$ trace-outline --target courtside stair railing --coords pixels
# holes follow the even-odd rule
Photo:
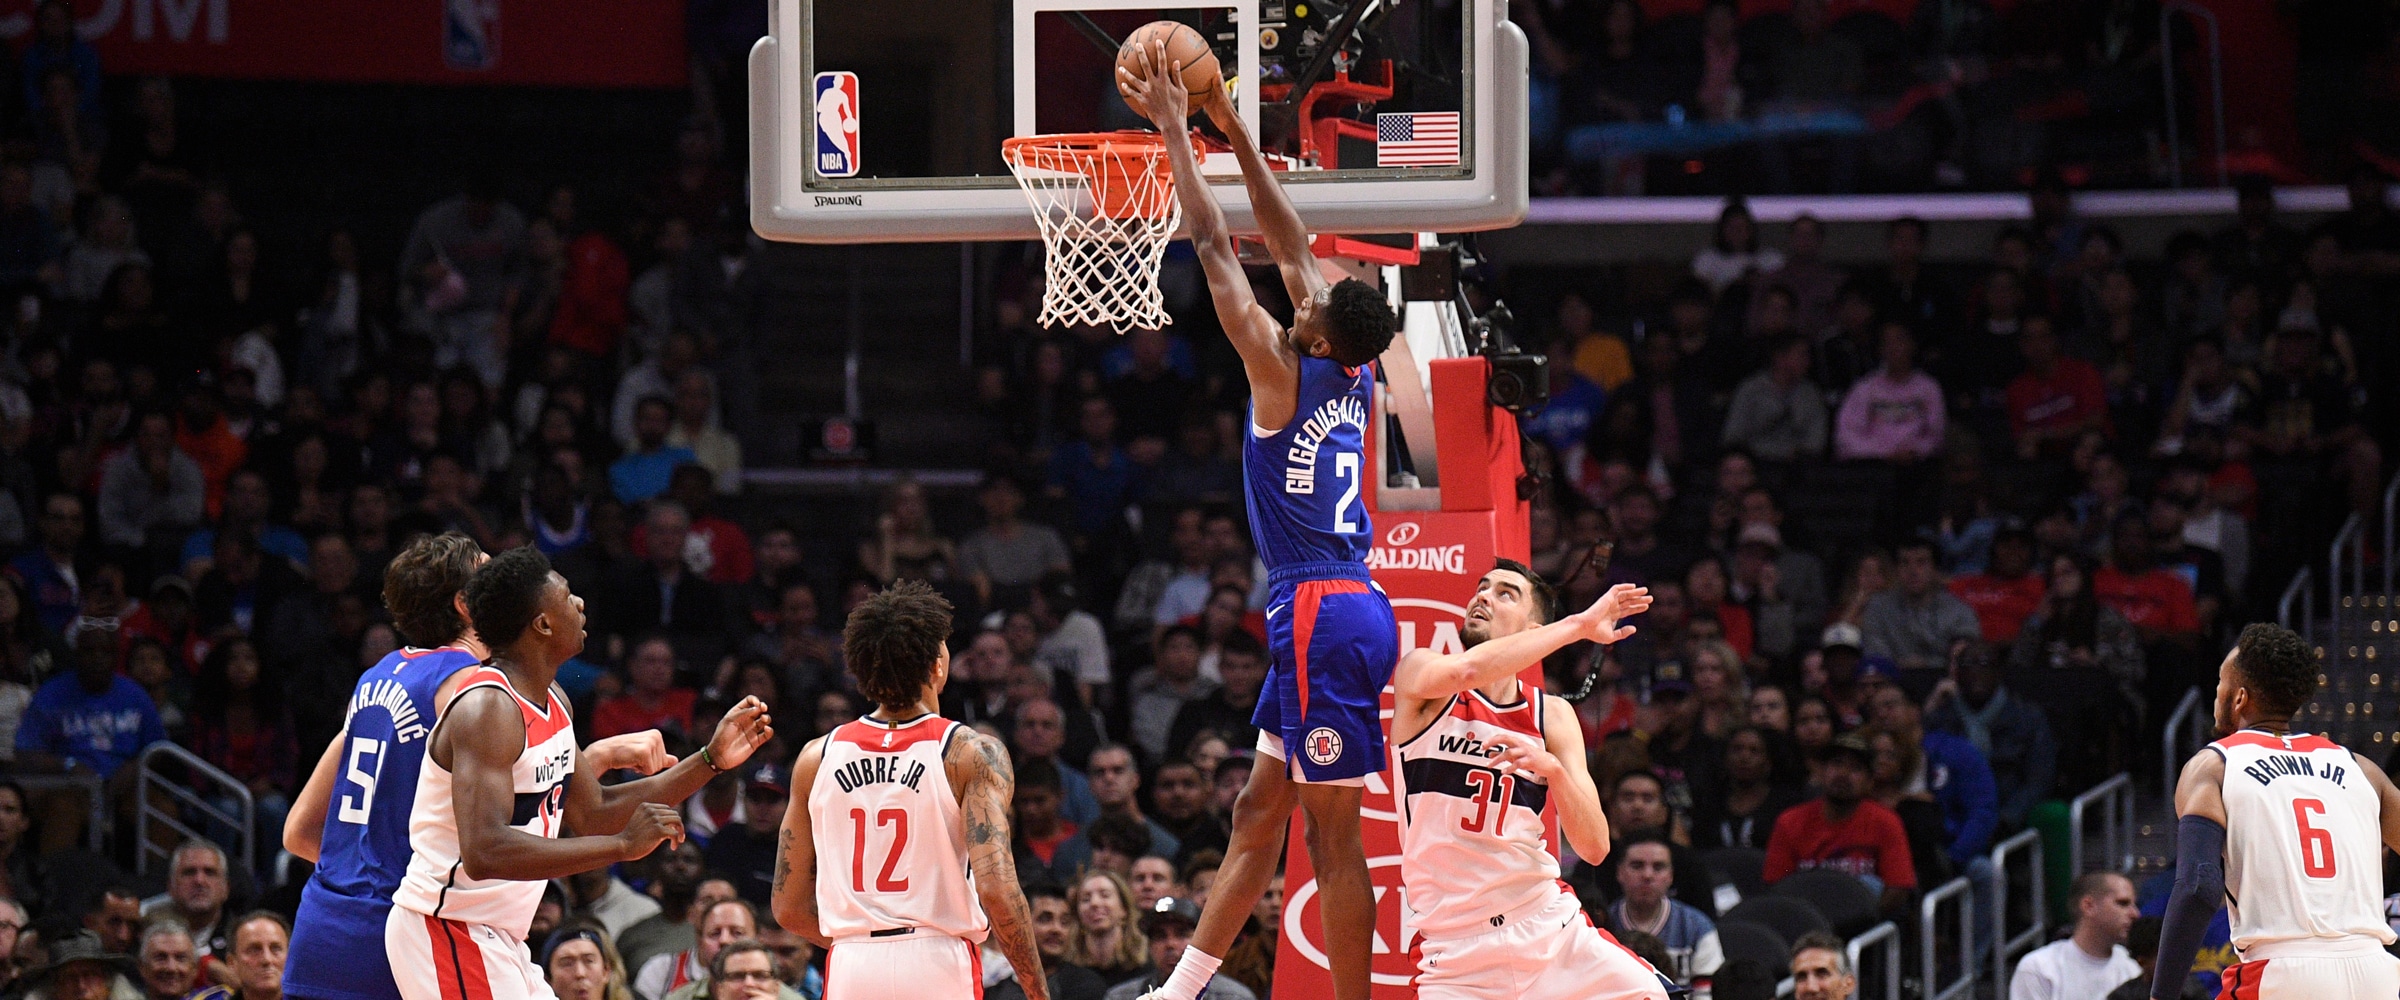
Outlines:
[[[1991,940],[1992,980],[1998,992],[2004,992],[2017,957],[2047,943],[2046,876],[2042,841],[2038,830],[2028,829],[2000,842],[1991,853],[1995,889],[1988,931]],[[2012,936],[2008,930],[2011,894],[2015,882],[2011,872],[2022,869],[2029,894],[2028,904],[2024,911],[2031,918],[2028,926]]]
[[[2001,841],[1987,856],[1993,873],[1991,899],[1977,900],[1970,879],[1959,877],[1927,893],[1919,902],[1916,981],[1927,1000],[1948,1000],[1975,995],[1974,986],[1987,980],[2003,995],[2017,960],[2049,939],[2043,844],[2039,831],[2028,829]],[[2083,860],[2117,864],[2120,870],[2132,870],[2132,783],[2130,775],[2120,773],[2076,798],[2069,808],[2074,821],[2068,850],[2080,873]],[[1900,924],[1886,920],[1847,941],[1846,951],[1853,970],[1860,976],[1862,1000],[1881,994],[1884,1000],[1901,1000],[1910,970],[1905,967]],[[1941,981],[1943,944],[1956,946],[1956,978]],[[2096,813],[2100,820],[2100,842],[2087,849],[2085,815]],[[1944,910],[1954,912],[1957,933],[1946,942],[1938,935]],[[1794,982],[1787,977],[1778,985],[1778,997],[1794,995]],[[2026,915],[2025,924],[2011,932],[2011,912]],[[1864,959],[1871,952],[1878,958],[1871,977]],[[1988,963],[1975,958],[1979,951],[1988,954]]]
[[[1947,1000],[1970,995],[1977,980],[1975,923],[1971,881],[1963,875],[1924,895],[1919,908],[1920,981],[1924,996],[1931,1000]],[[1946,905],[1955,912],[1956,933],[1952,938],[1957,950],[1956,979],[1946,983],[1942,981],[1940,915]]]
[[[2348,743],[2382,742],[2393,715],[2388,705],[2379,721],[2374,699],[2381,692],[2382,654],[2377,645],[2394,639],[2400,615],[2395,613],[2395,521],[2400,512],[2400,474],[2395,474],[2385,487],[2373,522],[2358,511],[2347,517],[2328,546],[2321,578],[2313,565],[2298,569],[2277,601],[2277,620],[2303,635],[2321,664],[2323,693],[2308,707],[2309,727]],[[2380,562],[2379,572],[2370,575],[2370,562]]]
[[[216,840],[221,831],[200,830],[185,822],[186,808],[200,815],[202,827],[222,826],[237,831],[238,854],[228,851],[235,863],[249,870],[255,856],[254,827],[256,808],[251,790],[242,782],[189,751],[168,741],[159,741],[147,746],[136,759],[136,873],[147,875],[152,858],[170,859],[177,844],[196,839]],[[180,764],[188,772],[189,784],[160,769],[162,759]],[[174,832],[174,842],[162,845],[151,835],[154,825]],[[211,800],[211,795],[234,803],[231,811]],[[211,790],[207,796],[193,790],[192,784]]]

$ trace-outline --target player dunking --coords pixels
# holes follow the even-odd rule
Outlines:
[[[2377,765],[2321,736],[2292,732],[2291,721],[2316,691],[2318,668],[2306,641],[2286,627],[2264,623],[2247,626],[2220,667],[2214,717],[2221,736],[2186,764],[2176,790],[2178,830],[2176,879],[2161,934],[2152,998],[2179,999],[2203,935],[2220,900],[2231,904],[2231,943],[2243,961],[2222,971],[2223,996],[2243,1000],[2319,1000],[2400,996],[2400,963],[2383,950],[2396,939],[2383,913],[2380,844],[2400,850],[2400,791]]]
[[[994,935],[1029,1000],[1048,1000],[1041,957],[1033,939],[1031,912],[1015,875],[1010,827],[1014,771],[1000,742],[937,714],[940,695],[949,675],[950,605],[922,583],[904,582],[869,598],[850,614],[843,636],[844,660],[876,710],[804,746],[793,768],[794,791],[780,835],[773,885],[774,917],[787,929],[829,949],[825,993],[853,1000],[981,997],[983,984],[979,942]]]
[[[1563,836],[1583,860],[1597,866],[1610,851],[1610,829],[1586,763],[1580,721],[1567,701],[1523,685],[1517,675],[1558,649],[1580,640],[1614,644],[1635,632],[1619,621],[1649,608],[1649,592],[1631,585],[1615,585],[1587,610],[1551,623],[1557,595],[1523,564],[1502,559],[1478,583],[1460,631],[1465,650],[1448,656],[1418,649],[1403,659],[1396,670],[1392,734],[1400,759],[1403,895],[1421,937],[1417,997],[1428,1000],[1664,1000],[1674,987],[1649,965],[1592,925],[1575,896],[1562,887],[1557,859],[1544,842],[1543,806],[1555,803]]]
[[[1367,1000],[1374,912],[1360,829],[1363,777],[1386,767],[1379,699],[1397,660],[1397,628],[1387,599],[1372,585],[1363,560],[1373,533],[1362,498],[1365,429],[1375,361],[1391,341],[1397,323],[1382,293],[1355,278],[1328,285],[1308,247],[1307,233],[1221,87],[1204,94],[1204,110],[1227,137],[1238,160],[1255,214],[1295,310],[1289,331],[1256,302],[1214,197],[1201,177],[1185,134],[1189,98],[1179,65],[1170,65],[1162,39],[1117,72],[1120,91],[1164,133],[1176,190],[1222,326],[1243,361],[1252,393],[1251,429],[1244,437],[1243,464],[1251,527],[1270,585],[1267,613],[1272,662],[1252,721],[1262,730],[1259,751],[1283,765],[1255,767],[1235,807],[1229,849],[1203,914],[1175,971],[1151,998],[1191,1000],[1205,987],[1275,870],[1295,804],[1308,816],[1306,844],[1316,873],[1325,946],[1336,1000]]]
[[[566,700],[553,683],[560,664],[583,649],[584,606],[538,550],[528,546],[495,556],[469,580],[465,595],[469,616],[494,655],[468,673],[430,733],[408,833],[412,856],[387,919],[385,941],[396,986],[404,1000],[550,1000],[554,993],[530,960],[524,938],[547,881],[646,856],[662,842],[681,839],[682,823],[675,809],[717,774],[740,765],[773,734],[762,703],[748,697],[728,711],[704,750],[655,777],[604,787],[575,742]]]

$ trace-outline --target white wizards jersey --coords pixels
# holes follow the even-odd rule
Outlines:
[[[2232,945],[2246,956],[2258,945],[2274,945],[2279,954],[2306,953],[2324,945],[2329,953],[2346,953],[2346,946],[2389,945],[2396,938],[2383,913],[2380,800],[2350,751],[2319,735],[2280,736],[2246,729],[2209,745],[2225,760],[2222,794],[2226,816],[2226,881]]]
[[[395,905],[425,915],[466,923],[487,925],[521,939],[526,934],[547,882],[468,878],[463,871],[453,795],[453,772],[427,753],[420,778],[410,823],[411,864],[392,900]],[[497,688],[509,694],[520,710],[525,724],[525,747],[510,769],[515,796],[511,827],[535,837],[557,838],[563,821],[563,798],[578,753],[569,710],[553,691],[544,692],[544,704],[538,708],[514,689],[503,672],[486,665],[471,670],[453,701],[478,688]],[[435,727],[436,735],[451,715],[445,710]]]
[[[964,726],[931,714],[897,723],[867,717],[840,726],[827,738],[812,787],[806,790],[818,863],[816,887],[820,927],[832,940],[935,934],[982,942],[988,927],[969,865],[962,812],[944,767],[946,749]]]
[[[1493,918],[1559,891],[1559,864],[1544,843],[1543,809],[1550,791],[1545,783],[1526,774],[1504,774],[1491,766],[1491,737],[1504,733],[1525,737],[1538,747],[1544,744],[1541,691],[1525,686],[1526,699],[1509,706],[1495,705],[1474,690],[1453,696],[1427,730],[1399,746],[1398,786],[1403,809],[1402,872],[1405,901],[1415,927],[1428,936],[1490,931]]]

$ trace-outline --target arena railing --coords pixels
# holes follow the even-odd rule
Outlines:
[[[2382,523],[2382,590],[2385,595],[2391,595],[2395,589],[2395,557],[2400,557],[2400,541],[2396,541],[2394,535],[2396,505],[2400,505],[2400,473],[2396,473],[2384,492],[2381,505]]]
[[[1920,905],[1919,917],[1920,979],[1924,996],[1930,1000],[1949,1000],[1970,994],[1978,977],[1974,953],[1974,915],[1971,903],[1972,882],[1963,875],[1924,895]],[[1957,930],[1954,939],[1958,952],[1958,977],[1947,985],[1941,982],[1940,940],[1937,934],[1940,912],[1944,904],[1956,900]]]
[[[255,801],[248,786],[189,751],[170,742],[160,741],[148,745],[135,760],[136,772],[135,861],[137,874],[147,875],[151,858],[170,859],[176,846],[186,840],[216,840],[215,836],[184,823],[183,813],[172,807],[179,803],[205,816],[204,825],[212,821],[235,829],[240,853],[227,852],[231,863],[250,871],[255,853],[254,837]],[[183,765],[193,783],[206,785],[231,798],[237,806],[230,813],[157,768],[162,757]],[[150,835],[153,823],[177,834],[176,842],[162,846]]]
[[[2073,799],[2070,805],[2069,867],[2072,874],[2079,875],[2085,872],[2088,853],[2086,848],[2087,816],[2096,806],[2100,812],[2102,832],[2099,858],[2103,864],[2115,870],[2130,871],[2133,866],[2134,801],[2132,780],[2129,774],[2119,773]]]
[[[2281,624],[2299,633],[2312,648],[2318,647],[2315,620],[2315,592],[2311,568],[2299,568],[2278,599],[2277,618]]]
[[[1864,976],[1862,957],[1871,947],[1880,953],[1880,969],[1883,981],[1882,990],[1885,1000],[1900,1000],[1902,993],[1901,943],[1898,924],[1886,920],[1847,942],[1845,950],[1854,974]],[[1860,994],[1863,1000],[1866,992],[1862,986]]]
[[[2162,733],[2162,774],[2161,795],[2171,817],[2175,791],[2179,781],[2180,770],[2191,755],[2208,742],[2207,733],[2213,725],[2213,706],[2207,702],[2201,689],[2193,688],[2185,694],[2167,720]],[[2170,840],[2173,835],[2170,824]]]
[[[1991,948],[1993,982],[2004,990],[2016,956],[2040,946],[2047,941],[2046,878],[2043,862],[2043,845],[2039,830],[2028,829],[2000,842],[1990,854],[1995,883],[1989,933]],[[2020,858],[2025,859],[2026,882],[2030,889],[2031,926],[2012,936],[2007,931],[2011,887],[2011,862]]]
[[[2366,539],[2366,525],[2363,518],[2354,513],[2346,519],[2328,547],[2326,570],[2327,611],[2330,618],[2327,659],[2329,663],[2341,662],[2334,649],[2345,642],[2344,619],[2353,616],[2345,612],[2364,611]],[[2347,655],[2357,656],[2354,650]]]

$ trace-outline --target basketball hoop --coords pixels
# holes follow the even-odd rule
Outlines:
[[[1164,307],[1158,280],[1165,247],[1180,225],[1181,208],[1175,196],[1165,137],[1146,131],[1039,135],[1005,139],[1002,153],[1033,209],[1045,244],[1045,290],[1039,324],[1107,325],[1120,334],[1132,328],[1158,329],[1172,322]]]

